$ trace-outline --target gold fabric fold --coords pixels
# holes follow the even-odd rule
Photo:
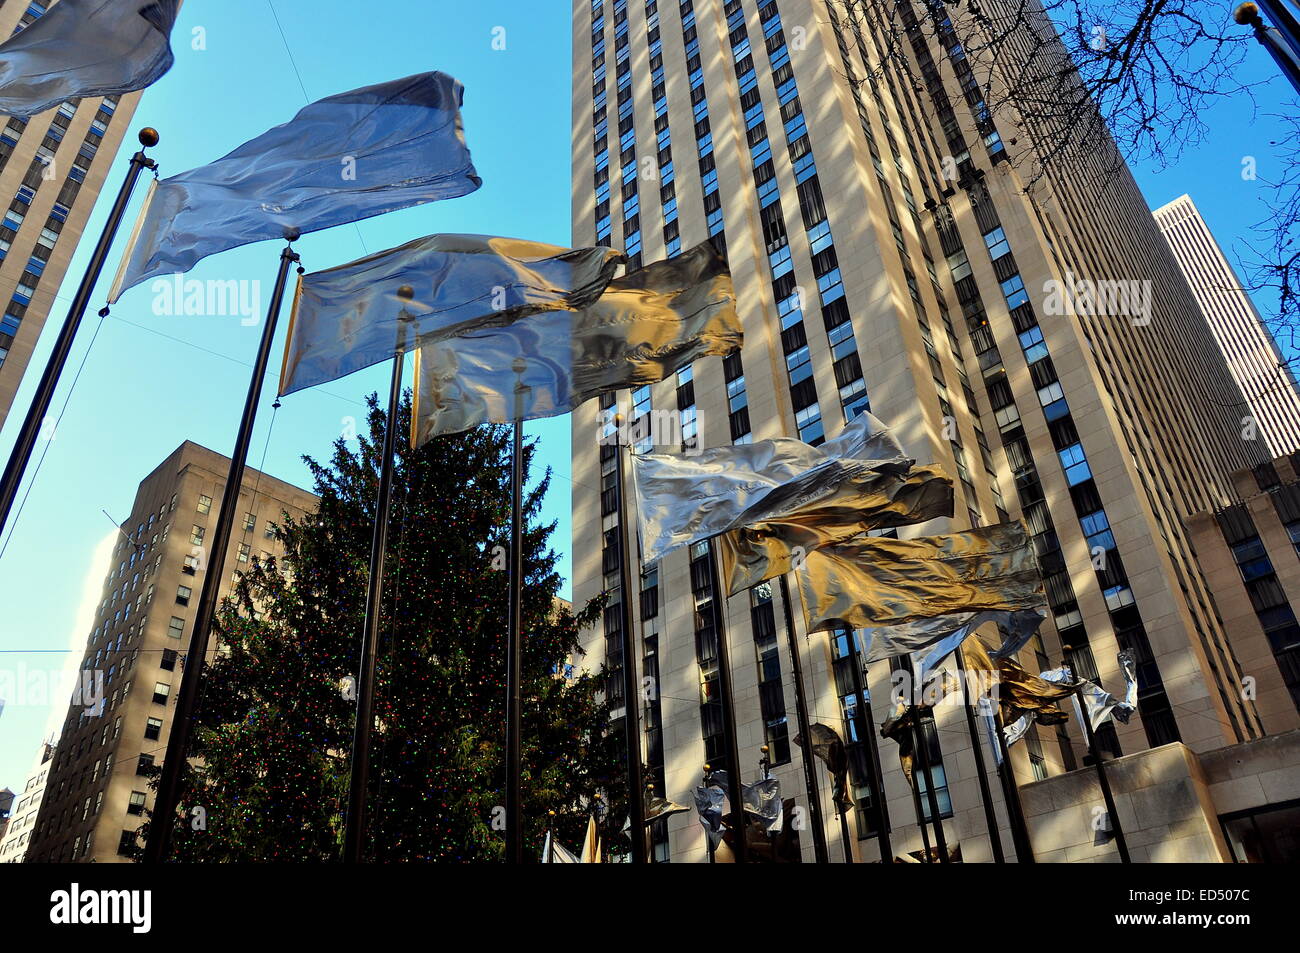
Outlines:
[[[673,259],[657,262],[610,282],[600,296],[580,306],[556,308],[516,319],[507,314],[490,315],[475,324],[436,335],[422,334],[416,361],[416,378],[412,422],[412,445],[417,446],[436,435],[461,431],[485,423],[503,423],[565,414],[600,393],[658,382],[699,357],[730,354],[742,345],[743,334],[727,264],[710,244],[704,243]]]
[[[717,537],[723,577],[729,596],[801,566],[808,552],[879,529],[915,523],[953,514],[953,483],[939,466],[917,466],[905,474],[876,471],[853,476],[843,482],[830,496],[812,499],[807,505],[782,513],[778,518],[741,527]]]
[[[1036,557],[1024,525],[1017,521],[952,534],[904,540],[881,537],[860,537],[822,547],[807,554],[802,571],[794,573],[801,591],[809,632],[840,627],[853,629],[895,625],[957,612],[1032,609],[1044,603],[1043,587]]]

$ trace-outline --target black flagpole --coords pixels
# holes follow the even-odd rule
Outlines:
[[[919,786],[915,780],[918,767],[916,763],[916,758],[914,753],[912,772],[913,777],[908,781],[915,813],[922,840],[924,851],[924,863],[933,863],[929,828],[925,821],[919,793]],[[913,734],[913,743],[915,747],[915,738]]]
[[[724,622],[723,601],[725,597],[719,580],[718,561],[715,542],[710,538],[708,546],[711,597],[718,657],[719,680],[719,692],[722,709],[727,748],[728,797],[735,822],[735,862],[743,863],[747,862],[747,822],[744,809],[743,792],[732,684],[728,638]]]
[[[809,801],[816,863],[829,863],[828,850],[820,797],[813,760],[810,720],[804,691],[800,653],[794,625],[791,603],[791,593],[786,573],[780,575],[780,587],[795,696],[797,717],[800,734],[806,740],[801,753],[806,789]],[[846,855],[851,863],[851,855],[846,841]]]
[[[858,649],[856,632],[848,628],[847,634],[856,703],[855,708],[855,725],[860,744],[866,744],[868,755],[868,766],[873,796],[879,807],[877,836],[882,864],[892,863],[893,853],[889,833],[890,823],[879,760],[879,751],[874,732],[868,697],[864,687],[861,659]]]
[[[618,505],[618,535],[620,574],[620,607],[621,649],[623,658],[624,726],[628,788],[628,801],[632,863],[647,863],[647,852],[644,799],[645,787],[642,770],[640,725],[636,641],[633,628],[631,556],[622,451],[621,426],[616,426],[614,436],[616,443],[615,459]]]
[[[156,169],[156,162],[145,155],[144,149],[156,145],[160,139],[157,131],[147,126],[137,134],[142,147],[132,158],[129,168],[55,343],[5,468],[0,488],[0,533],[4,529],[24,474],[47,414],[75,337],[141,172],[145,169]]]
[[[1075,695],[1078,703],[1080,719],[1083,723],[1088,746],[1093,760],[1121,862],[1126,864],[1131,863],[1131,859],[1104,764],[1103,759],[1092,728],[1091,722],[1082,693],[1082,682],[1075,688]]]
[[[955,658],[961,683],[966,720],[975,760],[981,798],[995,863],[1006,863],[995,811],[993,806],[986,768],[983,757],[983,751],[971,706],[971,699],[967,682],[968,670],[966,669],[962,649],[958,646],[955,653]]]
[[[916,757],[920,759],[921,767],[926,777],[926,794],[935,836],[935,846],[939,855],[939,862],[945,864],[950,862],[947,847],[928,750],[928,740],[924,727],[925,707],[914,703],[911,707],[911,723]],[[916,772],[914,764],[913,774],[915,779]]]
[[[854,859],[852,849],[852,845],[849,822],[847,816],[847,808],[842,804],[836,805],[840,817],[841,833],[843,843],[845,862],[847,864],[854,864]]]
[[[523,401],[527,389],[521,378],[527,366],[523,358],[516,358],[511,367],[517,378],[515,389],[515,415],[513,432],[511,484],[512,496],[507,653],[506,785],[505,797],[506,821],[506,863],[522,863],[522,817],[520,787],[522,719],[522,589],[523,566],[522,541]]]
[[[180,795],[182,773],[197,714],[202,672],[205,664],[210,632],[224,580],[224,566],[246,468],[246,460],[290,266],[301,261],[289,243],[281,252],[278,271],[234,446],[215,528],[207,549],[208,557],[193,629],[183,665],[179,692],[160,775],[144,857],[145,863],[159,863],[166,859]],[[285,238],[290,244],[299,238],[298,229],[285,229]]]
[[[394,476],[395,456],[406,343],[406,322],[411,320],[405,306],[414,296],[413,288],[405,285],[398,289],[397,296],[403,303],[399,318],[399,336],[394,349],[389,399],[369,568],[368,584],[357,686],[357,713],[354,728],[343,858],[345,864],[356,864],[362,861],[369,779],[371,736],[374,718],[374,688],[388,527]]]
[[[993,716],[993,726],[1000,756],[999,776],[1002,783],[1012,826],[1013,840],[1016,851],[1018,863],[1036,863],[1028,828],[1023,809],[1006,739],[1000,711]],[[992,706],[994,702],[984,699]]]

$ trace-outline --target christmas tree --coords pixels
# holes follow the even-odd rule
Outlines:
[[[355,709],[355,691],[385,415],[371,395],[367,430],[356,449],[339,438],[328,466],[306,457],[320,501],[318,512],[301,520],[285,517],[277,532],[286,552],[282,558],[256,561],[218,615],[220,650],[205,672],[200,716],[172,846],[176,860],[326,862],[340,857]],[[377,666],[367,859],[375,861],[489,861],[504,855],[505,700],[510,451],[510,428],[483,427],[430,441],[417,451],[399,439]],[[548,825],[562,842],[579,843],[597,793],[608,799],[626,787],[618,740],[609,731],[609,709],[600,699],[601,675],[569,674],[580,628],[597,620],[601,605],[593,601],[575,616],[555,601],[561,581],[549,541],[555,526],[538,524],[539,507],[551,481],[549,470],[524,498],[524,720],[522,786],[527,854],[538,857]],[[410,398],[403,401],[398,433],[409,432]],[[609,818],[625,817],[624,800],[615,796]],[[537,448],[529,444],[524,453],[526,478]]]

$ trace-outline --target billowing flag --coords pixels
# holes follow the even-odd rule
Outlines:
[[[154,276],[186,272],[205,257],[249,243],[284,237],[286,229],[310,232],[412,206],[469,194],[481,186],[465,141],[460,111],[464,89],[455,79],[441,72],[429,72],[332,96],[304,107],[291,121],[271,129],[213,163],[157,182],[151,187],[109,298],[115,302],[125,290]]]
[[[705,829],[710,844],[714,849],[720,844],[724,833],[723,816],[723,804],[727,801],[726,786],[728,782],[725,771],[714,771],[711,776],[709,784],[696,786],[693,790],[695,805],[699,815],[700,822]]]
[[[586,306],[541,312],[522,320],[488,314],[481,321],[425,339],[417,354],[412,443],[417,447],[435,435],[462,431],[480,424],[547,417],[566,413],[599,393],[657,382],[699,357],[728,354],[741,347],[742,331],[726,261],[706,242],[675,258],[657,262],[610,282],[604,293]]]
[[[904,644],[907,640],[892,634],[898,630],[922,633],[929,627],[936,632],[948,629],[950,633],[931,643],[927,637],[923,644],[911,650],[918,681],[924,682],[938,665],[958,648],[974,631],[987,622],[996,622],[1002,637],[1000,646],[988,652],[993,659],[1015,657],[1039,629],[1046,616],[1046,607],[1009,612],[961,613],[913,623],[893,628],[870,630],[871,640],[868,650],[867,661],[879,661],[902,651],[887,651],[887,646]],[[879,633],[892,633],[882,637]],[[968,620],[957,624],[957,620]]]
[[[842,627],[853,629],[904,623],[959,612],[1030,609],[1043,605],[1044,595],[1037,560],[1024,526],[1018,521],[951,534],[907,540],[878,537],[860,537],[814,550],[806,556],[802,570],[795,573],[802,595],[809,631]]]
[[[882,471],[865,467],[856,472],[846,464],[842,480],[829,479],[818,490],[818,495],[808,502],[806,492],[791,493],[779,486],[764,498],[763,505],[778,510],[773,518],[739,527],[718,537],[722,579],[730,596],[797,567],[809,551],[878,529],[904,525],[953,514],[953,480],[936,466],[920,466],[902,474],[891,469]]]
[[[519,239],[476,235],[441,234],[425,237],[344,265],[302,276],[295,296],[279,389],[281,396],[339,378],[392,357],[397,349],[414,350],[420,337],[433,338],[489,323],[508,322],[541,312],[586,306],[604,291],[624,257],[610,248],[596,247],[573,249]],[[396,292],[405,285],[413,292],[409,301],[399,299]]]
[[[1068,717],[1059,707],[1058,701],[1073,694],[1074,686],[1054,684],[1027,671],[1012,658],[991,659],[987,645],[978,637],[972,637],[963,646],[967,670],[992,672],[996,674],[996,701],[1000,709],[1002,724],[1009,728],[1025,716],[1039,724],[1050,726],[1064,723]]]
[[[838,734],[830,727],[822,723],[812,723],[810,727],[811,742],[806,746],[802,734],[797,734],[794,739],[795,744],[805,749],[805,756],[810,752],[824,763],[832,779],[834,803],[840,811],[853,807],[854,803],[848,791],[848,759],[846,749]]]
[[[575,864],[583,862],[579,857],[559,844],[554,838],[553,834],[549,829],[546,834],[541,859],[541,863],[570,863]]]
[[[909,784],[913,784],[913,768],[915,752],[915,730],[922,730],[921,709],[917,706],[897,701],[893,712],[880,727],[880,733],[883,738],[894,741],[897,746],[901,769]]]
[[[646,814],[644,823],[649,824],[676,814],[689,811],[688,807],[681,805],[659,796],[651,796],[645,807]]]
[[[644,562],[653,562],[672,550],[747,526],[774,520],[834,498],[841,486],[854,479],[868,481],[874,473],[904,474],[912,464],[886,427],[868,413],[847,424],[838,436],[816,448],[792,437],[758,441],[751,444],[707,449],[697,453],[640,453],[632,455],[634,484],[641,527]]]
[[[1137,708],[1137,687],[1135,663],[1132,654],[1126,651],[1120,653],[1117,657],[1125,678],[1126,688],[1124,698],[1118,698],[1090,680],[1082,678],[1077,679],[1069,667],[1065,666],[1040,673],[1041,678],[1054,684],[1080,688],[1087,710],[1091,727],[1095,731],[1108,720],[1113,719],[1127,724],[1132,714]],[[1082,720],[1082,712],[1076,695],[1074,702],[1076,717]]]
[[[0,45],[0,113],[25,119],[67,101],[127,93],[149,87],[169,70],[173,62],[170,38],[181,0],[61,0],[38,19]]]
[[[783,803],[778,778],[767,778],[756,782],[742,785],[742,793],[745,815],[759,823],[767,834],[779,833],[783,828]]]

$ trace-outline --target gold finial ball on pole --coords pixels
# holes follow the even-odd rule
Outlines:
[[[1234,13],[1234,19],[1237,24],[1242,25],[1256,25],[1260,20],[1260,15],[1258,5],[1252,2],[1246,2],[1237,7]]]
[[[402,285],[396,292],[398,298],[408,302],[414,298],[414,289],[409,285]]]
[[[298,240],[301,236],[301,230],[293,226],[286,226],[282,233],[285,240],[291,243]]]
[[[769,746],[765,744],[760,747],[761,754],[767,755],[769,751]]]
[[[145,127],[138,132],[138,140],[143,147],[152,147],[157,145],[160,140],[160,136],[157,130],[152,127]]]

